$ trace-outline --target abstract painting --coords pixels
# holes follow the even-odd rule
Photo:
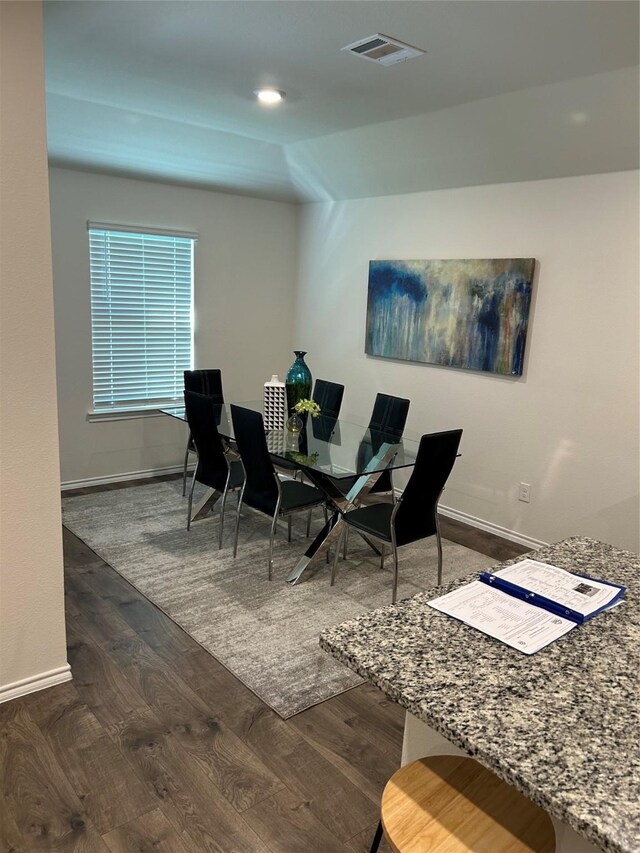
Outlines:
[[[436,364],[509,375],[522,375],[535,259],[426,260],[411,261],[381,260],[370,261],[369,273],[365,352],[375,356]]]

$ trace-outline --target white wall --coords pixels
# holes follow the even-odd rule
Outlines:
[[[222,367],[227,398],[255,398],[273,371],[286,372],[293,345],[306,348],[313,374],[346,383],[344,412],[358,418],[368,414],[377,389],[412,398],[408,430],[414,433],[461,425],[465,430],[463,452],[442,502],[462,517],[532,541],[553,541],[573,534],[591,535],[634,550],[639,547],[638,518],[638,176],[633,172],[429,192],[304,206],[298,233],[298,209],[292,205],[53,168],[51,182],[62,480],[72,482],[179,464],[183,452],[184,426],[162,418],[89,424],[85,416],[91,404],[91,354],[86,219],[197,229],[200,234],[196,264],[196,364]],[[376,258],[536,257],[537,265],[524,376],[517,380],[457,370],[371,358],[363,355],[368,260]],[[516,500],[519,480],[532,484],[532,500],[528,505]],[[296,294],[296,259],[299,254],[299,277]]]
[[[429,190],[638,169],[639,76],[637,66],[506,93],[415,116],[392,120],[293,143],[285,148],[293,182],[307,198],[322,200],[350,199]]]
[[[41,3],[1,2],[0,7],[0,100],[3,106],[0,127],[0,395],[2,410],[0,429],[0,701],[70,678],[65,641],[61,526],[60,515],[51,264],[43,75]]]
[[[301,220],[299,294],[295,332],[313,358],[314,374],[346,384],[343,412],[357,417],[369,412],[377,390],[412,398],[407,431],[417,435],[431,430],[464,427],[462,452],[441,504],[494,529],[514,532],[524,540],[553,541],[572,535],[587,535],[638,551],[639,547],[639,369],[638,172],[619,173],[439,191],[305,206]],[[534,256],[537,261],[524,376],[514,379],[460,370],[373,358],[363,354],[369,259],[489,258]],[[531,483],[531,504],[517,501],[518,481]]]
[[[87,220],[194,230],[200,234],[195,257],[195,366],[222,368],[226,399],[256,399],[262,395],[262,384],[275,372],[284,373],[293,359],[292,344],[297,252],[297,206],[289,204],[56,168],[50,170],[53,256],[62,481],[68,483],[166,467],[181,464],[186,436],[184,425],[164,417],[98,423],[86,421],[91,404],[91,344]]]

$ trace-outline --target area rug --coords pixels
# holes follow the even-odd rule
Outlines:
[[[237,559],[232,554],[234,512],[228,510],[222,551],[217,549],[219,517],[217,510],[186,530],[186,499],[181,496],[181,481],[176,480],[63,498],[63,524],[171,618],[284,719],[361,683],[361,679],[318,648],[318,636],[323,629],[391,602],[391,567],[380,570],[376,556],[358,536],[351,536],[347,562],[340,561],[335,587],[329,585],[329,567],[321,557],[294,588],[287,585],[285,579],[306,547],[306,514],[294,520],[292,542],[288,543],[284,523],[275,539],[273,581],[267,580],[267,554],[270,518],[243,507]],[[434,537],[400,550],[399,600],[435,585],[437,560]],[[444,581],[488,567],[495,561],[460,545],[444,541]],[[322,511],[316,510],[311,535],[323,524]]]

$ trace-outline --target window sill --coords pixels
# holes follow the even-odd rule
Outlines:
[[[128,409],[108,410],[90,410],[87,414],[87,422],[101,422],[127,420],[157,417],[164,417],[164,414],[157,408],[132,408]],[[178,404],[167,403],[163,407],[170,408]]]

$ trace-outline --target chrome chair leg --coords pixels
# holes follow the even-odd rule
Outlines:
[[[186,493],[186,489],[187,473],[189,453],[189,448],[191,440],[191,435],[189,432],[189,438],[188,438],[185,452],[183,468],[183,483],[182,496],[184,497]]]
[[[385,547],[384,544],[381,544],[380,559],[380,569],[383,570],[384,568],[385,551]]]
[[[335,583],[335,579],[337,570],[337,565],[339,558],[341,546],[341,539],[345,537],[348,529],[345,524],[345,529],[340,534],[340,536],[336,545],[336,549],[332,567],[330,584],[332,587]]]
[[[345,560],[347,559],[348,541],[349,533],[349,529],[347,525],[345,532],[343,543],[343,559]]]
[[[308,513],[307,521],[307,525],[306,538],[310,537],[311,528],[312,510],[311,508]]]
[[[324,516],[325,524],[328,524],[329,519],[328,514],[328,509],[326,503],[323,506],[323,512]],[[331,545],[330,544],[327,546],[326,559],[326,563],[329,564],[330,562]]]
[[[269,548],[268,578],[270,580],[272,579],[273,557],[273,544],[275,532],[276,525],[278,516],[276,512],[273,517],[272,522],[270,533]],[[289,527],[291,522],[291,518],[289,515]]]
[[[236,520],[234,540],[233,551],[233,557],[236,558],[239,533],[240,519],[240,514],[244,489],[244,484],[241,490],[240,490],[237,504],[236,513]]]
[[[228,491],[226,487],[222,495],[222,501],[220,515],[219,545],[219,550],[223,549],[222,548],[223,538],[223,533],[225,514],[225,508]]]
[[[190,531],[191,523],[191,516],[192,510],[193,496],[195,485],[196,480],[197,466],[193,474],[189,495],[188,503],[187,524],[187,530]]]
[[[443,556],[441,535],[438,517],[436,512],[435,520],[437,549],[438,555],[438,563],[437,584],[440,585],[442,584]]]
[[[392,548],[393,554],[393,578],[392,599],[392,603],[395,604],[397,598],[398,576],[398,556],[397,547],[394,541]]]
[[[291,515],[289,515],[287,521],[287,530],[288,540],[289,544],[292,540],[292,519]]]

